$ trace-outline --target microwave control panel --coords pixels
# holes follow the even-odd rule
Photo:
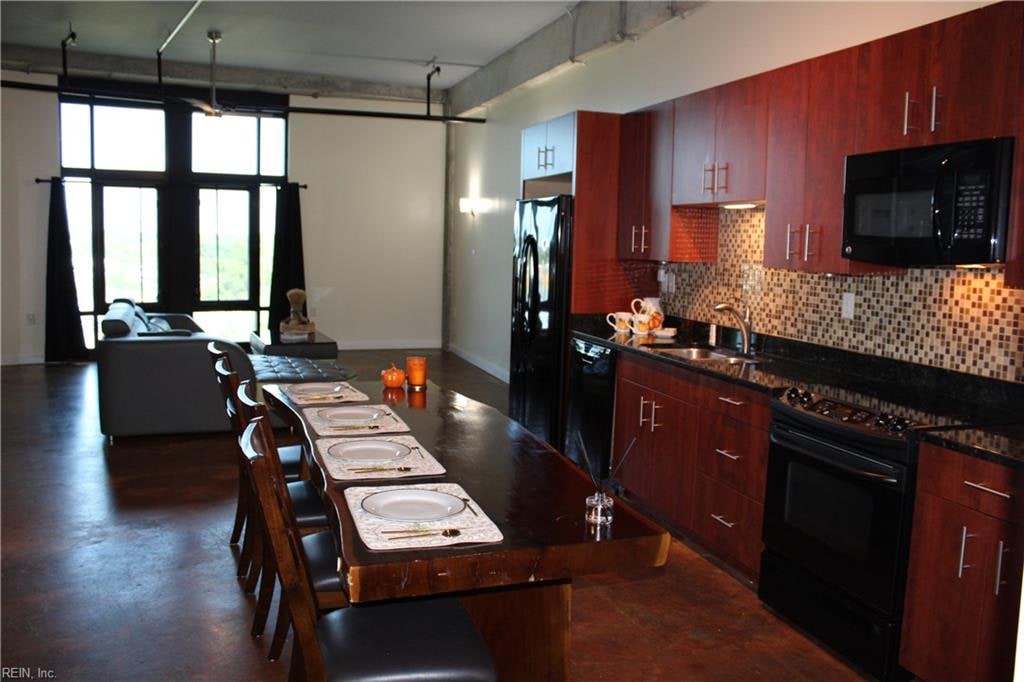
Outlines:
[[[984,173],[977,172],[963,174],[959,179],[957,186],[954,215],[954,238],[962,240],[985,239],[987,231],[988,195],[989,186],[988,179]]]

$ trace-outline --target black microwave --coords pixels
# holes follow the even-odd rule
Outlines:
[[[845,258],[882,264],[906,266],[932,266],[1000,263],[1005,261],[1013,147],[1012,136],[846,156],[842,251]]]

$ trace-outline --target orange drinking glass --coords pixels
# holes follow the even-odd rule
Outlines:
[[[426,385],[427,367],[427,359],[422,356],[407,356],[406,361],[406,373],[409,389],[412,391],[417,391],[425,389]]]

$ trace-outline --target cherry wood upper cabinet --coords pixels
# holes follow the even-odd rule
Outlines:
[[[857,84],[858,48],[851,48],[770,72],[765,78],[768,95],[768,127],[764,263],[768,267],[840,274],[857,274],[871,272],[892,272],[894,268],[844,259],[841,253],[845,158],[852,150],[852,132],[856,124],[856,109],[850,106],[848,96]]]
[[[804,186],[808,130],[807,121],[808,62],[804,61],[772,72],[768,76],[768,101],[765,212],[764,266],[775,268],[799,269],[801,261],[800,239],[804,222],[805,191]]]
[[[619,258],[661,261],[670,259],[672,153],[674,118],[674,103],[669,101],[646,110],[625,115],[622,122],[620,176],[620,215]]]
[[[956,16],[933,25],[931,40],[931,70],[928,86],[924,94],[929,115],[925,129],[932,135],[927,144],[1013,134],[1023,114],[1017,107],[1016,95],[1024,31],[1024,2],[1005,2]]]
[[[714,202],[714,172],[717,89],[709,89],[676,99],[674,113],[672,204],[704,204]]]
[[[677,205],[715,203],[725,201],[763,200],[765,188],[765,155],[767,140],[767,80],[762,75],[737,81],[680,98],[675,101],[675,117],[672,204]]]
[[[761,75],[733,82],[717,88],[715,142],[715,200],[719,202],[761,200],[765,198],[765,184],[767,129],[767,76]]]
[[[856,149],[858,153],[1014,134],[1019,116],[1016,101],[1018,74],[1024,29],[1024,3],[1006,1],[866,44],[861,47],[857,96],[860,112]]]
[[[650,143],[650,112],[643,111],[623,115],[620,132],[619,225],[618,253],[620,258],[631,259],[646,259],[646,232],[649,219],[647,200],[648,168],[648,151]]]

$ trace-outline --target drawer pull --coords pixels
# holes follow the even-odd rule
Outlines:
[[[970,481],[964,480],[963,484],[981,491],[1001,497],[1008,500],[1011,499],[1011,495],[985,486],[981,484]]]
[[[734,406],[740,406],[745,403],[742,401],[737,401],[733,399],[723,396],[718,396],[717,398],[718,400]]]
[[[994,593],[997,597],[1000,593],[1000,587],[1007,582],[1003,581],[1001,576],[1003,564],[1003,555],[1009,551],[1009,549],[1004,547],[1004,541],[1000,541],[998,546],[997,555],[997,562],[995,580]]]
[[[962,578],[964,570],[973,566],[965,563],[964,564],[966,547],[966,542],[968,538],[976,537],[976,535],[968,533],[968,528],[964,525],[962,528],[957,575],[958,579]]]
[[[723,516],[715,514],[711,514],[710,516],[717,521],[728,528],[732,528],[736,525],[736,521],[731,523],[725,520]]]
[[[720,449],[714,449],[716,453],[735,461],[741,459],[741,456],[733,454],[726,450]]]
[[[640,404],[640,419],[639,423],[641,429],[644,423],[648,421],[644,416],[644,409],[648,401],[641,395]],[[652,414],[653,416],[653,409]]]
[[[657,427],[662,426],[662,424],[656,422],[656,410],[663,406],[657,405],[656,401],[652,400],[651,403],[650,431],[653,433]]]

